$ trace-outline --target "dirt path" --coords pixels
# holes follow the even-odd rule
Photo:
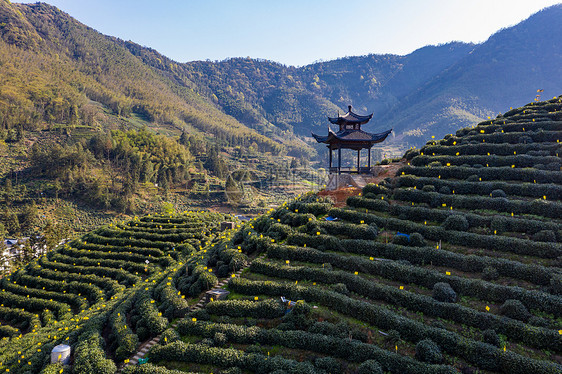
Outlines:
[[[357,187],[345,187],[329,191],[325,190],[319,191],[318,196],[330,196],[334,201],[336,207],[342,207],[346,205],[347,197],[359,195],[362,191],[362,189]],[[364,177],[367,183],[371,183],[378,184],[388,177],[393,178],[401,167],[408,165],[406,159],[402,159],[400,162],[377,166],[379,171],[377,176]]]
[[[368,183],[372,183],[377,184],[381,182],[388,177],[393,178],[398,170],[408,164],[406,159],[404,157],[402,160],[396,163],[392,163],[388,165],[383,165],[379,166],[384,169],[376,175],[378,176],[366,178]]]

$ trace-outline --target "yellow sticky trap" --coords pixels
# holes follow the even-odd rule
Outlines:
[[[401,286],[399,287],[401,291],[402,290],[404,289],[404,286]]]
[[[356,275],[358,275],[358,272],[356,271],[353,273]]]
[[[485,307],[486,311],[489,311],[491,309],[489,308],[491,307],[487,306]]]
[[[255,296],[254,299],[256,302],[258,300],[258,296]]]
[[[192,322],[196,322],[197,320],[194,316],[192,319]]]

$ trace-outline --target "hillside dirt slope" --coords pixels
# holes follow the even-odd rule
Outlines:
[[[336,190],[323,190],[318,193],[319,196],[330,196],[334,201],[336,207],[342,207],[346,205],[347,198],[351,196],[358,196],[361,192],[363,188],[355,187],[344,187]],[[367,177],[363,176],[367,183],[377,184],[389,177],[394,177],[399,169],[407,164],[406,158],[401,160],[401,161],[387,165],[381,165],[377,167],[381,169],[376,176]]]

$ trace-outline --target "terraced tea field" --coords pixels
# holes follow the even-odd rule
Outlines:
[[[101,228],[72,241],[1,280],[0,333],[4,337],[0,343],[0,371],[23,373],[39,373],[48,362],[51,350],[56,344],[64,343],[73,346],[73,365],[75,373],[111,373],[135,352],[141,342],[162,332],[174,318],[184,315],[188,309],[190,298],[213,286],[218,278],[204,266],[207,251],[214,246],[213,242],[225,237],[229,232],[218,233],[218,225],[226,218],[222,214],[203,212],[188,212],[177,216],[149,216]],[[46,368],[47,372],[59,372],[58,365]]]
[[[520,108],[405,154],[405,167],[378,185],[367,185],[360,196],[350,197],[345,207],[336,207],[329,201],[309,193],[231,231],[219,232],[217,228],[224,215],[193,211],[179,216],[150,216],[101,228],[65,245],[2,281],[0,369],[20,373],[115,373],[118,369],[128,374],[229,373],[562,373],[562,200],[560,160],[562,129],[562,103],[557,99]],[[47,365],[51,347],[63,342],[73,346],[72,367]],[[196,306],[204,291],[214,287],[220,278],[227,279],[228,298]],[[155,335],[160,339],[146,354],[147,364],[125,365]],[[245,268],[239,277],[231,274]]]
[[[203,309],[191,313],[147,354],[151,363],[127,370],[133,373],[217,372],[400,373],[562,373],[562,246],[560,144],[562,133],[562,105],[558,99],[515,109],[499,117],[405,154],[409,165],[381,184],[365,186],[362,196],[349,198],[347,207],[337,208],[313,195],[291,202],[243,227],[231,240],[254,261],[248,269],[228,283],[229,300],[211,302]]]

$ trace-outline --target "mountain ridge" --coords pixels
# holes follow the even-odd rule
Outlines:
[[[544,89],[549,95],[562,85],[559,63],[561,46],[553,36],[561,26],[553,21],[561,16],[562,5],[555,5],[538,12],[519,24],[498,31],[485,42],[478,44],[452,42],[435,46],[424,46],[406,55],[380,54],[347,57],[298,67],[288,66],[269,60],[245,58],[231,58],[219,62],[197,61],[178,63],[150,48],[114,37],[101,34],[54,7],[43,3],[31,4],[12,4],[3,0],[0,33],[5,44],[36,53],[40,59],[49,60],[53,66],[61,61],[75,74],[87,77],[72,77],[59,83],[63,90],[77,91],[73,86],[85,85],[79,79],[89,81],[81,91],[110,108],[117,116],[141,115],[149,122],[167,126],[169,135],[185,130],[209,137],[213,140],[247,146],[254,141],[262,151],[284,152],[301,157],[314,157],[311,147],[319,148],[310,138],[310,131],[321,131],[327,126],[326,117],[351,104],[361,112],[374,112],[374,119],[367,130],[378,131],[393,127],[397,141],[410,145],[421,145],[431,136],[442,136],[506,110],[508,104],[522,105],[530,100],[537,89]],[[71,103],[81,109],[83,103]],[[32,98],[27,106],[38,102]]]

